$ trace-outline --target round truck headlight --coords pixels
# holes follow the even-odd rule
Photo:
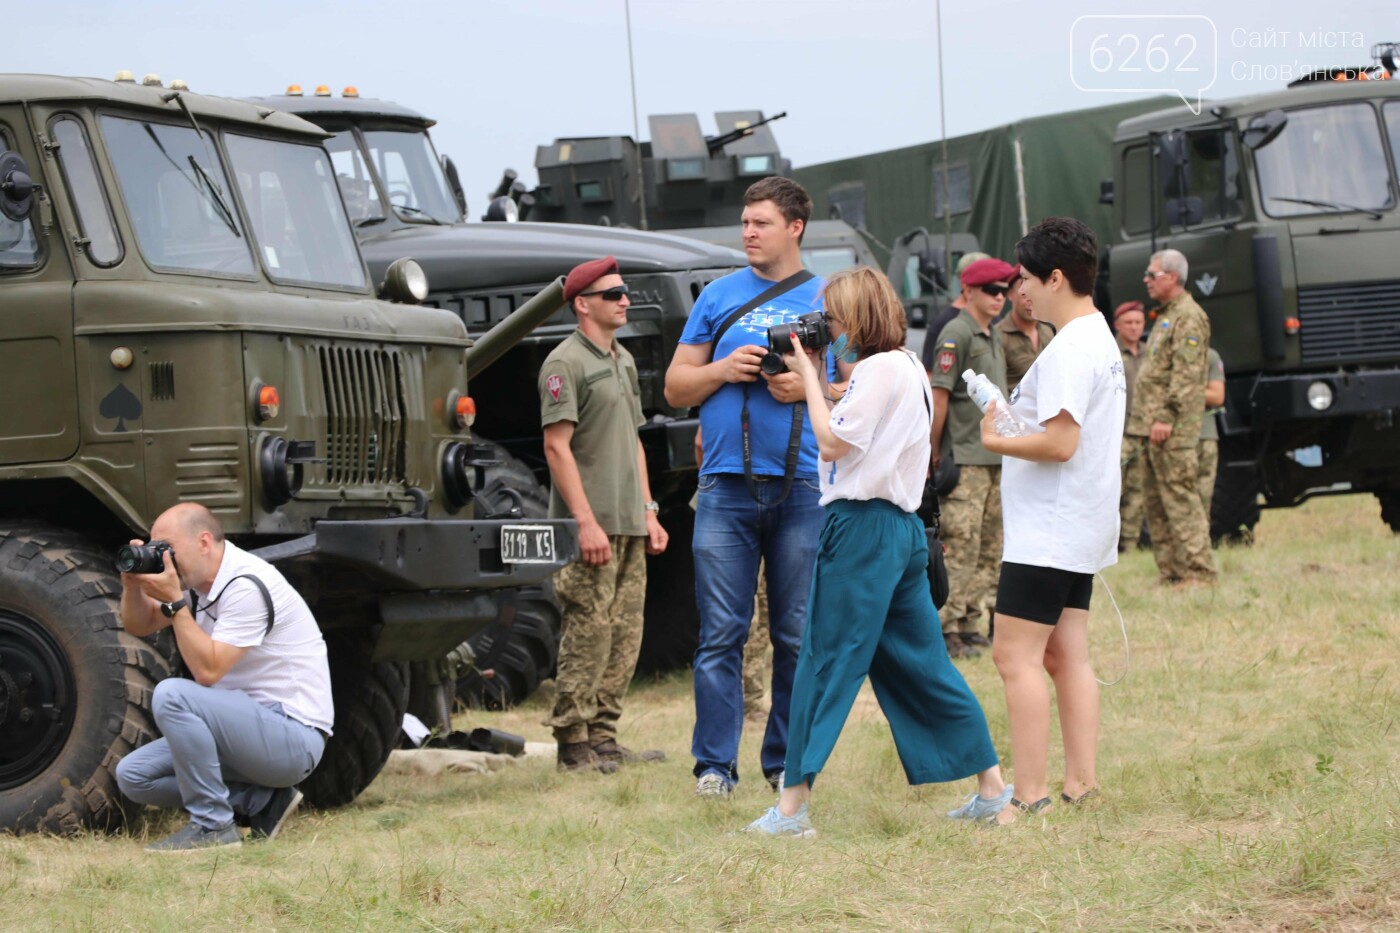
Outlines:
[[[1323,381],[1314,381],[1308,386],[1306,394],[1309,405],[1315,410],[1320,412],[1329,409],[1334,401],[1334,393],[1330,385]]]

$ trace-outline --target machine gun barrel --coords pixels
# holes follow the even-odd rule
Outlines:
[[[714,155],[729,144],[750,135],[755,129],[759,127],[787,116],[785,111],[761,120],[748,126],[737,128],[727,133],[707,139],[706,143],[709,155]]]
[[[476,340],[473,346],[466,351],[468,384],[544,321],[560,309],[564,304],[563,295],[564,279],[561,275],[547,286]]]

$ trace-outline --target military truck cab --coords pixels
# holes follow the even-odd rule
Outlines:
[[[377,297],[340,198],[322,130],[294,116],[161,83],[7,74],[0,81],[0,359],[12,393],[0,422],[0,830],[64,830],[119,824],[129,813],[111,777],[119,758],[154,735],[148,707],[154,683],[166,675],[172,645],[136,639],[122,631],[112,554],[174,503],[201,502],[217,515],[230,539],[275,561],[309,602],[327,637],[336,709],[335,735],[303,791],[318,806],[348,802],[373,779],[396,743],[410,688],[408,662],[436,659],[510,609],[519,586],[544,581],[578,552],[574,523],[475,518],[478,465],[487,458],[472,444],[467,374],[471,342],[458,316],[414,303],[427,292],[420,269],[402,262],[383,281],[395,304]]]
[[[1221,427],[1221,472],[1213,507],[1212,534],[1228,535],[1258,520],[1257,492],[1267,506],[1293,506],[1314,495],[1343,492],[1375,492],[1390,526],[1400,531],[1400,358],[1400,281],[1394,267],[1400,248],[1400,81],[1393,80],[1391,67],[1327,71],[1295,83],[1285,90],[1207,106],[1198,117],[1183,107],[1122,121],[1114,143],[1114,193],[1118,235],[1109,259],[1113,302],[1144,297],[1141,278],[1152,252],[1169,247],[1182,251],[1190,261],[1188,289],[1210,315],[1213,347],[1222,355],[1227,375],[1227,401]]]

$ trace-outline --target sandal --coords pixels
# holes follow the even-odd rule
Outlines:
[[[1048,796],[1029,804],[1014,797],[1009,801],[1009,806],[1015,808],[1019,813],[1007,820],[1000,819],[1000,815],[991,822],[997,825],[1007,826],[1013,824],[1020,814],[1034,814],[1052,808],[1053,800]]]
[[[1067,804],[1076,806],[1099,797],[1099,788],[1091,788],[1077,797],[1071,797],[1066,793],[1062,792],[1060,796],[1061,801]]]

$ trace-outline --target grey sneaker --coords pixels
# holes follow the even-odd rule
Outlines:
[[[1014,789],[1013,784],[1007,784],[1001,794],[994,798],[984,798],[974,792],[965,804],[947,813],[947,818],[988,822],[994,820],[996,816],[1013,799]]]
[[[218,848],[237,848],[242,846],[242,839],[237,827],[231,823],[223,828],[215,829],[207,829],[191,821],[185,827],[166,837],[147,846],[145,851],[164,854],[185,854],[197,851]]]
[[[696,797],[719,798],[728,798],[732,792],[732,785],[719,774],[715,772],[707,772],[700,776],[697,782],[695,793]]]
[[[761,833],[774,837],[811,838],[818,835],[810,822],[808,805],[804,803],[793,817],[784,816],[777,805],[772,806],[759,818],[746,827],[745,832]]]
[[[303,798],[302,794],[296,787],[276,788],[263,809],[249,817],[249,840],[270,840],[275,837],[287,821],[297,810]]]

